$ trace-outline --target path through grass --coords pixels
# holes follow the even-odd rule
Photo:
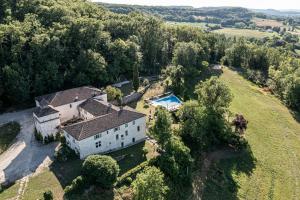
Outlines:
[[[205,184],[203,199],[278,199],[300,199],[300,124],[292,116],[287,108],[277,99],[271,95],[263,92],[261,89],[244,79],[235,72],[228,69],[224,69],[224,74],[219,78],[226,83],[230,88],[234,96],[231,109],[234,113],[242,113],[249,122],[249,126],[246,132],[246,137],[249,142],[251,149],[256,160],[255,165],[252,170],[247,174],[239,169],[249,166],[245,157],[240,157],[223,160],[217,163],[209,173],[209,177]]]

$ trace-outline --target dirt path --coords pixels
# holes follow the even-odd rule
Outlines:
[[[203,165],[198,167],[201,169],[199,169],[193,173],[193,181],[192,185],[193,189],[193,193],[191,195],[188,199],[191,200],[201,200],[203,192],[204,186],[204,184],[207,178],[207,176],[212,164],[217,162],[223,159],[226,159],[234,157],[239,156],[239,153],[236,152],[232,149],[227,148],[225,149],[221,149],[207,154],[203,156],[203,157],[201,164]]]

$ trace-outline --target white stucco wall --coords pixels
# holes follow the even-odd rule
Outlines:
[[[85,110],[81,108],[79,108],[80,116],[82,118],[85,120],[88,120],[94,118],[95,116]]]
[[[75,117],[79,117],[79,112],[78,105],[86,101],[86,99],[84,100],[78,101],[70,103],[71,104],[67,104],[60,106],[54,108],[60,112],[60,118],[61,122],[65,122]],[[94,97],[94,98],[98,99],[102,99],[103,101],[107,101],[107,96],[108,95],[105,94]]]
[[[56,134],[58,130],[57,127],[61,125],[60,124],[59,113],[56,113],[42,117],[38,118],[33,112],[33,116],[35,125],[37,131],[41,133],[43,137],[48,136],[46,135]]]
[[[66,133],[65,134],[66,139],[70,142],[69,146],[73,149],[77,148],[80,153],[80,158],[82,159],[92,154],[101,153],[117,150],[122,148],[122,142],[123,144],[123,148],[139,142],[145,140],[146,136],[146,117],[145,117],[135,120],[135,124],[133,126],[133,122],[129,122],[126,128],[125,124],[121,125],[119,130],[115,132],[114,129],[110,129],[108,133],[106,131],[101,133],[101,137],[97,138],[97,139],[93,136],[80,141],[73,141],[72,137]],[[95,143],[101,140],[101,146],[97,148]],[[136,131],[138,126],[140,127],[140,131]],[[128,134],[126,137],[125,131],[128,130]],[[116,139],[116,135],[119,135],[119,140]],[[133,138],[136,140],[133,142]]]

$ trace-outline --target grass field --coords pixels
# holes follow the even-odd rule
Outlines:
[[[254,38],[258,38],[271,37],[277,33],[272,33],[264,32],[256,30],[245,29],[227,28],[222,28],[224,29],[220,29],[213,31],[215,33],[224,34],[229,37],[234,37],[232,36],[241,37]]]
[[[20,131],[20,125],[16,122],[13,122],[5,124],[0,127],[0,154],[7,150],[12,142],[16,137]]]
[[[209,28],[205,25],[207,25],[207,23],[191,22],[172,22],[168,21],[167,24],[171,25],[182,26],[189,26],[198,27],[202,29],[206,29]],[[218,25],[216,24],[208,24],[211,25]]]
[[[251,21],[255,22],[256,26],[261,27],[267,26],[276,27],[282,27],[284,26],[282,22],[280,21],[269,19],[257,18],[255,18]]]
[[[249,143],[251,150],[256,161],[250,159],[244,155],[240,157],[223,160],[218,163],[210,170],[208,179],[205,183],[205,186],[203,199],[250,199],[248,200],[257,199],[299,199],[300,193],[300,123],[295,120],[287,108],[277,99],[271,95],[264,92],[259,88],[248,81],[244,79],[235,72],[225,69],[223,75],[219,78],[228,85],[234,95],[234,99],[231,106],[231,110],[235,113],[242,113],[249,122],[249,126],[246,132],[246,137]]]

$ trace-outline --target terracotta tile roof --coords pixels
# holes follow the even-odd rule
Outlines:
[[[34,114],[38,117],[42,117],[52,114],[60,112],[48,106],[47,107],[43,107],[43,108],[38,107],[34,110]]]
[[[112,112],[108,114],[97,117],[90,120],[81,122],[79,123],[64,127],[63,130],[65,131],[77,140],[82,140],[89,137],[93,136],[99,133],[104,132],[107,130],[112,129],[119,126],[130,122],[134,120],[136,120],[145,116],[145,114],[144,114],[124,108],[116,112]]]
[[[94,99],[88,99],[88,100],[80,104],[79,107],[85,110],[91,114],[95,116],[99,116],[108,114],[109,113],[116,112],[120,109],[118,107],[114,106],[113,105],[106,102]]]
[[[41,96],[34,98],[42,105],[40,106],[45,106],[45,104],[54,106],[55,107],[71,103],[75,101],[79,101],[91,98],[91,97],[99,95],[104,94],[102,91],[96,88],[87,86],[82,86],[84,87],[80,87],[66,90],[53,93]]]

